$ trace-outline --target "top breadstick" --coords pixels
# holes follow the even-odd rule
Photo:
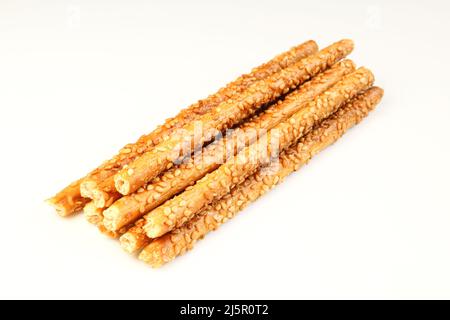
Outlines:
[[[223,102],[193,123],[186,125],[182,130],[156,146],[150,151],[145,153],[116,174],[114,178],[117,191],[124,195],[135,191],[174,163],[189,155],[184,153],[187,149],[192,152],[210,140],[219,132],[229,128],[253,114],[263,105],[273,101],[329,67],[350,53],[353,49],[353,42],[349,40],[342,40],[300,61],[293,65],[274,74],[263,80],[254,83],[241,93],[232,99]]]
[[[81,196],[80,189],[81,184],[86,183],[92,187],[99,182],[112,176],[125,165],[129,163],[143,153],[149,150],[156,144],[167,138],[175,129],[183,127],[185,124],[195,120],[235,94],[244,90],[255,82],[265,78],[281,70],[318,51],[317,44],[313,41],[308,41],[288,51],[277,56],[268,62],[252,70],[252,72],[240,77],[204,100],[201,100],[180,112],[176,117],[166,120],[165,124],[159,127],[148,135],[143,135],[135,144],[129,144],[122,148],[118,154],[94,170],[85,177],[73,183],[47,201],[54,207],[61,216],[67,216],[81,209],[89,200]],[[113,179],[109,180],[113,186]]]

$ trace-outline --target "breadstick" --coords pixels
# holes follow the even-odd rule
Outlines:
[[[137,220],[133,226],[119,238],[122,249],[131,254],[132,254],[143,248],[151,242],[151,238],[148,238],[143,228],[146,222],[144,218]]]
[[[111,231],[105,228],[103,222],[103,209],[96,207],[92,201],[85,205],[84,210],[83,208],[84,215],[87,221],[92,224],[96,225],[99,231],[103,234],[109,237],[114,239],[118,238],[128,230],[126,228],[122,228],[117,231]]]
[[[127,232],[134,225],[130,225],[122,227],[115,231],[108,230],[103,223],[103,209],[95,206],[93,202],[88,202],[90,203],[86,204],[83,210],[86,220],[90,223],[95,225],[101,233],[111,238],[116,239]]]
[[[217,133],[229,128],[253,114],[263,105],[269,103],[323,71],[351,52],[353,48],[353,42],[349,40],[343,40],[332,45],[265,79],[255,83],[232,99],[223,102],[209,113],[202,116],[196,121],[185,126],[178,134],[174,134],[167,140],[161,143],[151,151],[144,154],[117,173],[114,178],[117,191],[124,195],[130,194],[154,178],[174,163],[191,154],[185,154],[186,150],[196,150],[214,137]],[[202,132],[198,133],[199,126]]]
[[[239,128],[233,131],[231,135],[207,146],[203,151],[201,163],[196,164],[197,155],[192,158],[187,162],[170,169],[161,176],[137,192],[121,198],[104,211],[104,223],[106,228],[113,231],[131,223],[167,200],[207,174],[218,168],[228,155],[233,155],[255,141],[258,132],[267,131],[296,112],[303,107],[312,99],[335,84],[344,76],[354,71],[355,67],[352,61],[344,60],[311,80],[289,95],[281,102],[270,107],[264,112],[250,121],[245,123]]]
[[[88,222],[97,226],[98,230],[103,234],[109,237],[114,239],[119,237],[127,231],[123,228],[118,231],[111,231],[105,228],[103,222],[103,209],[99,208],[98,209],[92,201],[88,203],[84,206],[83,212],[85,217]]]
[[[361,91],[368,89],[373,83],[374,79],[373,74],[367,68],[359,68],[357,71],[347,76],[331,88],[320,95],[286,121],[280,123],[259,140],[264,144],[262,148],[259,143],[254,143],[240,152],[217,169],[200,180],[192,187],[168,201],[145,216],[146,222],[144,229],[150,238],[156,238],[182,225],[188,221],[206,205],[218,198],[222,197],[234,187],[256,171],[259,167],[268,163],[274,154],[282,151],[294,143],[303,135],[309,131],[314,125],[334,112],[347,101],[355,96]]]
[[[83,212],[85,217],[88,222],[96,225],[102,221],[103,219],[103,210],[99,208],[98,209],[92,201],[88,203],[84,206]]]
[[[121,149],[119,153],[110,160],[104,163],[85,177],[73,183],[64,189],[46,202],[52,205],[61,216],[67,216],[80,210],[90,201],[86,197],[91,194],[91,190],[96,187],[98,182],[102,181],[112,176],[116,173],[125,165],[131,162],[137,157],[168,137],[175,129],[183,127],[185,124],[198,119],[201,115],[205,114],[222,102],[230,98],[237,92],[241,92],[257,81],[265,78],[281,70],[318,51],[317,44],[313,41],[308,41],[278,56],[266,63],[252,70],[252,72],[241,77],[207,98],[198,102],[183,110],[174,118],[167,119],[164,125],[160,126],[150,134],[142,136],[136,143],[127,145]],[[80,188],[85,183],[83,189],[85,196],[81,195]],[[109,185],[114,186],[112,178]]]
[[[219,226],[235,216],[241,210],[281,182],[291,173],[305,164],[316,154],[339,139],[346,131],[361,121],[381,100],[383,93],[382,89],[373,87],[340,109],[305,136],[295,145],[287,149],[280,157],[281,164],[268,171],[272,174],[267,175],[265,170],[260,170],[234,189],[222,199],[214,202],[185,225],[155,240],[144,248],[139,257],[142,260],[154,267],[159,267],[180,255],[193,248],[197,240],[202,238],[211,231],[216,230]]]
[[[89,187],[89,193],[84,193],[89,195],[93,202],[98,208],[106,208],[108,207],[117,200],[123,196],[115,189],[114,182],[114,177],[112,176],[106,179],[98,184],[94,184],[90,183],[84,185]]]
[[[67,216],[73,213],[81,210],[91,200],[85,198],[81,196],[79,187],[82,179],[74,182],[68,186],[51,198],[45,201],[50,205],[54,207],[57,213],[61,216]]]
[[[111,238],[116,239],[128,231],[132,226],[132,225],[125,226],[120,228],[116,231],[109,230],[104,226],[103,221],[103,209],[96,207],[92,201],[85,205],[83,210],[85,218],[88,222],[93,224],[97,226],[98,230],[103,234]],[[139,224],[134,224],[137,225]]]

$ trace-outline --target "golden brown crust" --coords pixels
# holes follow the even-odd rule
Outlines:
[[[168,138],[173,131],[196,119],[205,114],[220,103],[236,93],[246,89],[253,83],[281,70],[311,54],[318,52],[317,44],[313,41],[308,41],[288,51],[277,56],[268,62],[252,70],[250,74],[243,75],[214,94],[205,99],[201,100],[180,112],[176,117],[167,119],[165,123],[149,134],[141,137],[134,144],[129,144],[122,148],[118,154],[94,170],[85,177],[73,183],[47,201],[54,207],[61,216],[67,216],[81,209],[90,201],[84,198],[90,198],[92,193],[92,188],[97,188],[99,183],[115,174],[125,165],[129,163],[143,153],[149,150],[155,145]],[[110,198],[110,191],[100,188],[99,191],[106,192],[100,196],[105,198],[104,200],[105,205],[112,202]],[[109,187],[114,186],[114,182],[111,178],[108,185]],[[83,194],[79,191],[81,187]]]
[[[197,154],[186,162],[167,171],[147,185],[136,192],[121,198],[111,205],[104,213],[104,223],[106,228],[113,231],[133,222],[137,219],[194,183],[208,173],[216,169],[225,161],[227,156],[232,156],[254,141],[259,133],[270,129],[296,112],[312,99],[338,82],[344,76],[354,71],[355,67],[353,62],[349,60],[344,60],[323,73],[315,77],[290,94],[281,102],[271,106],[261,114],[234,130],[232,134],[209,145],[202,150],[201,154]],[[197,161],[194,159],[202,159]]]
[[[217,134],[247,118],[253,114],[263,105],[271,102],[323,71],[351,52],[353,48],[353,42],[349,40],[343,40],[324,49],[317,53],[302,60],[295,64],[251,85],[241,93],[221,103],[196,121],[185,126],[182,130],[156,146],[150,151],[145,153],[118,172],[114,178],[117,191],[124,195],[134,192],[186,155],[183,151],[188,150],[195,150],[210,140]],[[201,133],[195,132],[201,124]]]
[[[83,210],[84,216],[87,221],[92,224],[97,225],[103,220],[103,210],[99,208],[98,209],[92,201],[88,203],[87,203],[84,208]]]
[[[79,187],[81,179],[74,182],[62,190],[54,196],[46,201],[50,205],[54,207],[57,212],[60,216],[65,217],[70,215],[83,209],[83,208],[90,200],[85,198],[80,195]]]
[[[281,155],[279,165],[274,168],[259,171],[232,190],[231,193],[207,206],[202,212],[183,226],[155,240],[145,247],[140,254],[139,258],[154,267],[158,267],[172,260],[193,247],[198,239],[202,238],[209,232],[216,229],[222,224],[235,216],[238,212],[279,183],[288,175],[306,163],[317,153],[336,141],[350,128],[362,120],[378,103],[382,99],[383,89],[373,87],[357,97],[321,123],[295,145],[289,148]]]
[[[117,192],[114,186],[114,179],[112,175],[100,183],[95,185],[91,184],[92,188],[89,191],[90,197],[98,208],[106,208],[110,206],[117,200],[123,196]]]
[[[272,160],[269,155],[277,154],[296,142],[299,138],[310,130],[316,124],[334,112],[347,101],[355,96],[360,92],[369,88],[373,83],[374,77],[370,70],[360,67],[357,71],[345,77],[335,85],[320,95],[286,121],[282,122],[268,132],[266,136],[260,138],[258,143],[254,143],[244,149],[213,172],[207,175],[185,191],[157,208],[145,216],[146,222],[144,228],[148,237],[157,238],[172,230],[181,226],[188,221],[206,205],[216,199],[222,197],[238,184],[242,182],[259,168]]]
[[[313,41],[308,41],[288,51],[277,56],[268,62],[254,69],[248,74],[244,74],[214,94],[205,99],[201,100],[180,112],[177,116],[166,120],[165,124],[159,127],[154,131],[148,135],[141,137],[137,143],[129,145],[122,149],[124,151],[101,167],[93,174],[81,184],[81,194],[94,200],[97,206],[107,207],[107,204],[112,202],[111,198],[118,198],[114,186],[114,180],[108,178],[113,176],[120,169],[151,148],[165,140],[176,130],[206,114],[219,104],[241,92],[254,83],[265,78],[314,53],[318,50],[317,44]]]
[[[122,248],[128,253],[133,254],[147,245],[151,242],[151,239],[147,237],[143,228],[145,223],[145,219],[140,219],[129,229],[120,238],[120,243]]]

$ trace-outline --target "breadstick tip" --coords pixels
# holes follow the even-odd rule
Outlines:
[[[45,202],[46,203],[51,206],[56,210],[57,214],[63,217],[67,215],[64,213],[64,209],[62,205],[59,204],[54,201],[54,198],[48,198],[50,199],[46,199]]]
[[[123,195],[128,195],[130,192],[130,183],[122,178],[120,175],[116,175],[114,178],[115,186],[116,190]]]
[[[89,198],[93,199],[93,195],[92,190],[97,187],[97,183],[96,182],[91,180],[86,180],[88,181],[83,181],[80,185],[80,193],[82,197]]]
[[[374,92],[380,101],[384,95],[384,89],[380,87],[376,86],[373,86],[370,90]]]
[[[145,232],[148,237],[153,239],[163,235],[165,233],[161,225],[162,224],[155,223],[152,218],[153,217],[149,217],[145,224],[143,228]]]
[[[346,39],[348,38],[344,39],[343,38],[340,42],[339,40],[339,43],[344,44],[344,45],[352,48],[353,50],[354,46],[354,41],[350,39]]]
[[[131,235],[126,233],[120,237],[119,240],[121,247],[123,250],[130,254],[132,254],[136,252],[135,248],[136,248],[135,242],[136,242],[134,237],[130,236]]]
[[[119,215],[119,211],[113,205],[105,210],[103,214],[104,216],[104,224],[107,229],[111,231],[115,231],[119,228],[118,227],[115,221],[117,220],[115,218]]]

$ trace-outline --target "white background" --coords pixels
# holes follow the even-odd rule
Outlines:
[[[230,1],[219,3],[212,1],[62,1],[23,1],[1,0],[0,5],[0,108],[1,160],[0,298],[378,298],[450,298],[450,208],[449,201],[450,159],[449,42],[449,6],[446,1]],[[378,83],[386,92],[382,105],[361,124],[274,190],[197,245],[193,251],[161,269],[154,270],[122,251],[116,242],[102,236],[80,216],[70,219],[59,218],[44,200],[112,155],[123,145],[134,140],[191,103],[208,95],[240,74],[303,41],[313,38],[322,47],[347,36],[355,41],[356,47],[351,59],[374,70]]]

